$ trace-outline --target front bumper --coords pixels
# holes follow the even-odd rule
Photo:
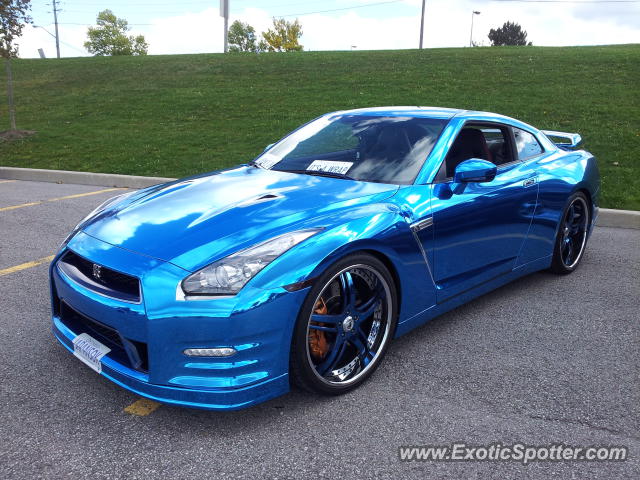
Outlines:
[[[73,321],[66,312],[72,311],[117,333],[125,345],[134,344],[143,347],[145,357],[142,366],[128,363],[126,355],[113,351],[102,358],[102,375],[128,390],[161,402],[190,407],[221,410],[240,409],[286,393],[289,389],[288,368],[291,337],[295,320],[306,291],[288,292],[282,288],[270,291],[247,287],[235,297],[192,301],[180,300],[176,294],[177,285],[189,273],[171,264],[123,250],[81,233],[70,242],[67,248],[95,263],[140,277],[142,297],[140,304],[128,303],[98,294],[73,281],[57,266],[58,254],[50,269],[53,315],[53,331],[56,337],[69,351],[73,351],[73,339],[84,331],[84,324]],[[187,348],[212,348],[233,346],[238,352],[232,356],[222,358],[188,357],[182,352]]]

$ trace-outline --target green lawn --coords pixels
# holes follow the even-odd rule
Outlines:
[[[36,130],[38,134],[25,140],[0,143],[0,165],[177,177],[245,162],[288,131],[315,116],[333,110],[380,105],[421,105],[446,106],[491,111],[513,116],[541,128],[582,133],[587,148],[598,157],[603,179],[602,207],[640,209],[640,45],[556,48],[522,47],[351,52],[315,52],[251,55],[227,55],[217,54],[107,58],[35,59],[14,61],[19,128]],[[0,120],[7,124],[6,102],[1,101]],[[6,79],[0,75],[2,89]]]

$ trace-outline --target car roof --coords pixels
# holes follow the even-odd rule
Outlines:
[[[373,107],[356,109],[333,112],[331,114],[375,115],[373,116],[405,116],[444,119],[449,119],[458,114],[464,111],[459,109],[435,107],[407,106],[382,106],[380,107]]]
[[[480,121],[494,121],[509,124],[517,127],[530,129],[536,131],[535,127],[508,116],[489,112],[439,107],[417,106],[382,106],[356,109],[333,112],[327,115],[346,114],[353,115],[406,116],[449,120],[454,117],[464,119]]]

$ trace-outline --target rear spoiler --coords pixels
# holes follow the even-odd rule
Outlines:
[[[582,140],[581,136],[576,133],[569,133],[556,131],[542,130],[542,131],[555,145],[564,150],[572,150],[578,147]]]

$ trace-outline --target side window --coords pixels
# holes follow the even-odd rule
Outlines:
[[[456,168],[460,163],[471,158],[478,158],[490,161],[498,166],[514,161],[508,127],[500,125],[478,124],[466,124],[450,148],[446,158],[435,179],[441,181],[452,178]]]
[[[517,128],[513,128],[518,156],[521,161],[541,154],[544,150],[536,139],[535,136],[528,132]]]

